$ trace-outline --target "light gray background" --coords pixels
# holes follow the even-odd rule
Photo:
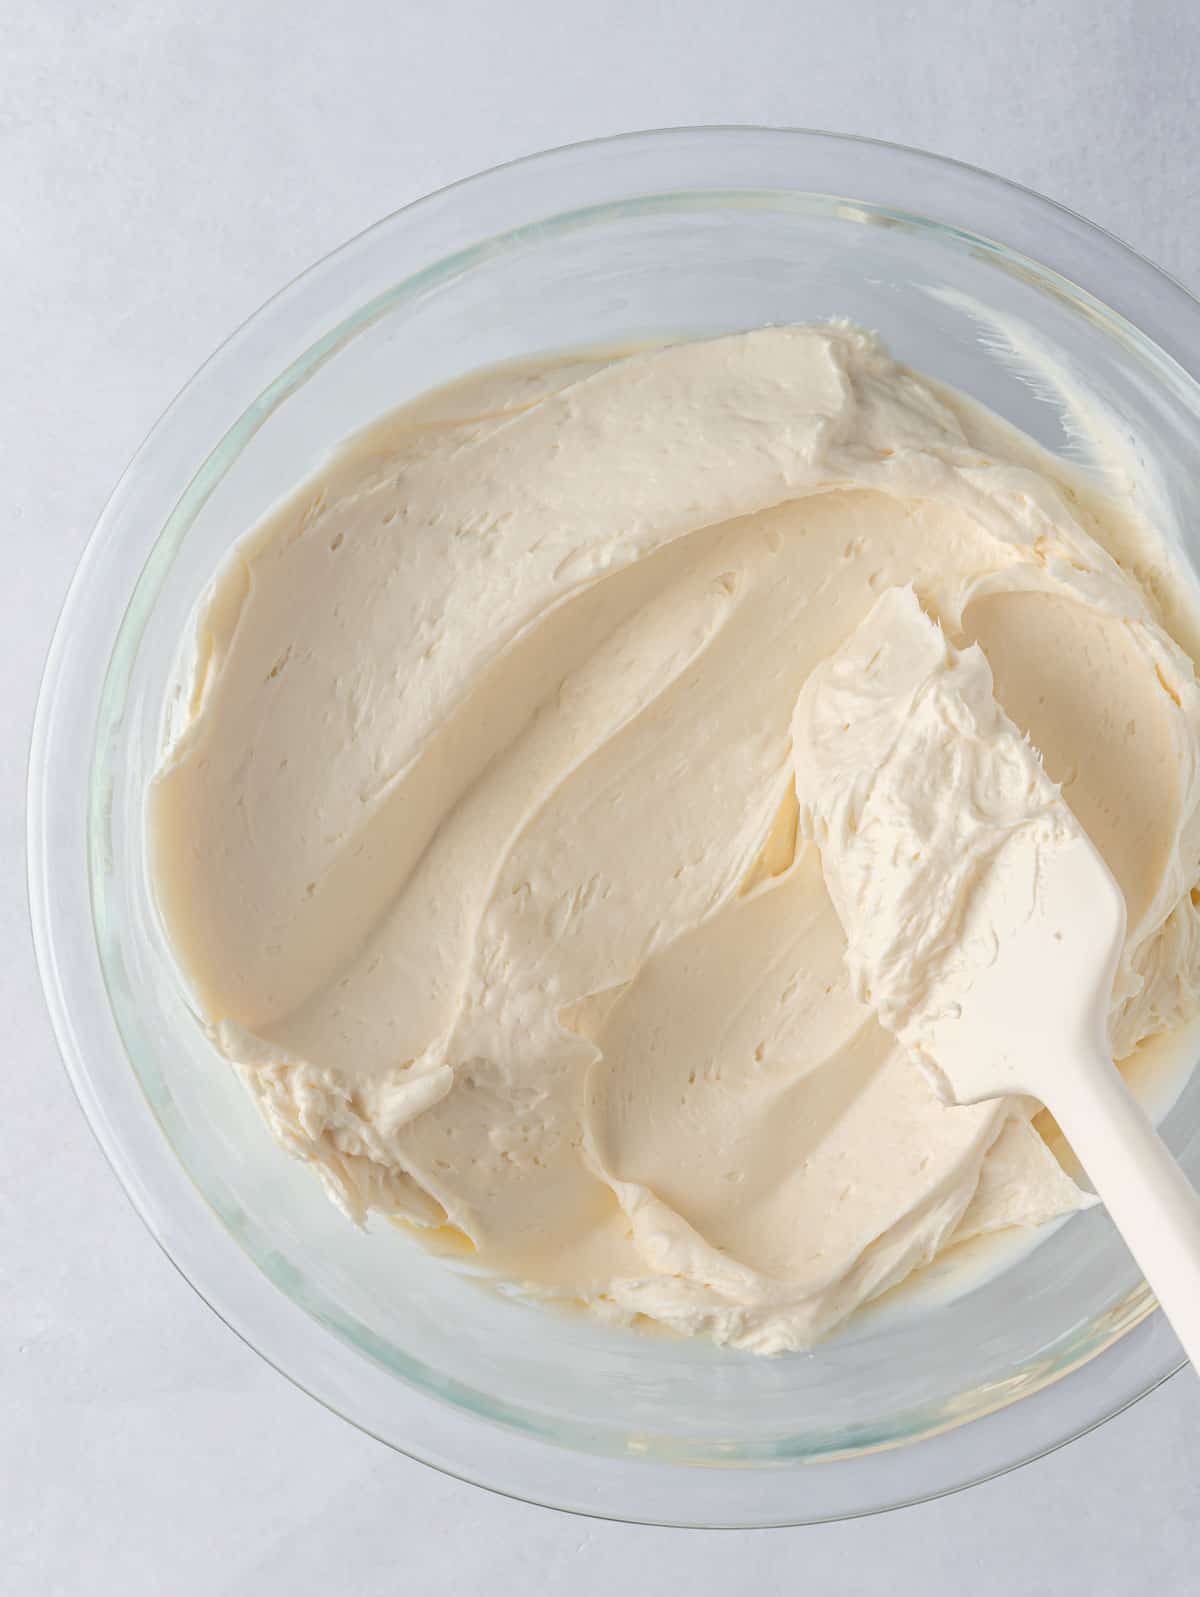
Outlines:
[[[40,665],[68,577],[115,478],[165,403],[217,343],[285,280],[379,216],[447,181],[544,146],[637,127],[721,120],[817,125],[909,142],[973,161],[1035,186],[1107,225],[1194,287],[1200,286],[1200,123],[1197,118],[1200,17],[1192,1],[905,0],[596,0],[268,0],[0,0],[0,1020],[5,1036],[0,1098],[0,1589],[17,1594],[328,1594],[521,1592],[726,1594],[799,1588],[823,1597],[888,1591],[989,1597],[1195,1591],[1200,1472],[1200,1387],[1185,1375],[1091,1437],[1015,1475],[949,1500],[858,1524],[784,1532],[671,1532],[588,1522],[501,1500],[388,1453],[293,1389],[223,1328],[159,1254],[119,1191],[73,1101],[45,1022],[26,924],[22,812],[25,752]]]

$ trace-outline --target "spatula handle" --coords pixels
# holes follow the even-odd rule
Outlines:
[[[1158,1135],[1105,1052],[1103,1057],[1066,1062],[1058,1072],[1054,1095],[1048,1104],[1162,1307],[1193,1365],[1200,1373],[1200,1197]]]

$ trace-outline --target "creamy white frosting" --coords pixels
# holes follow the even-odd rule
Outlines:
[[[352,442],[236,550],[200,611],[194,657],[147,810],[152,863],[164,923],[197,1001],[282,1144],[311,1164],[354,1219],[373,1209],[465,1233],[482,1265],[517,1283],[765,1352],[804,1346],[961,1237],[1065,1214],[1085,1201],[1030,1124],[1028,1103],[949,1107],[865,1004],[814,850],[797,831],[807,745],[791,728],[805,684],[889,589],[911,587],[954,645],[982,644],[1001,706],[1042,751],[1047,772],[1122,882],[1131,927],[1111,1025],[1119,1055],[1193,1012],[1197,972],[1197,761],[1200,721],[1188,610],[1157,541],[1134,519],[986,413],[897,366],[866,333],[837,326],[773,329],[635,354],[489,374],[398,413]],[[895,925],[891,960],[903,964],[905,925]]]

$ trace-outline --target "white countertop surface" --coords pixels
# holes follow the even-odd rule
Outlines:
[[[973,161],[1039,188],[1114,230],[1193,287],[1200,287],[1200,127],[1196,113],[1200,14],[1190,0],[840,0],[744,0],[737,7],[705,0],[360,0],[0,0],[0,457],[4,472],[0,730],[0,1014],[6,1033],[5,1151],[0,1161],[0,1589],[25,1597],[425,1593],[707,1594],[798,1589],[828,1597],[890,1591],[932,1597],[1077,1597],[1194,1591],[1200,1494],[1200,1385],[1186,1373],[1092,1436],[1022,1471],[954,1498],[869,1521],[797,1531],[684,1533],[590,1522],[499,1499],[392,1454],[293,1389],[224,1328],[157,1251],[110,1174],[72,1097],[45,1020],[27,929],[23,844],[24,760],[40,665],[69,575],[116,477],[161,409],[218,341],[296,272],[381,215],[447,181],[541,147],[636,127],[716,121],[817,125],[909,142]]]

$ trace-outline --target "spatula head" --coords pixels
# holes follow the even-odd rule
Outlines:
[[[909,587],[886,592],[844,646],[814,672],[799,696],[793,721],[795,779],[802,829],[818,842],[828,891],[847,935],[846,964],[856,993],[924,1066],[943,1095],[964,1102],[1018,1092],[1044,1097],[1038,1085],[1065,1047],[1106,1037],[1107,1009],[1126,928],[1123,895],[1033,748],[994,699],[991,671],[979,647],[953,648]]]
[[[1014,894],[1012,884],[981,882],[979,912],[990,919],[989,950],[962,970],[960,982],[945,982],[942,1006],[924,1018],[915,1052],[953,1102],[968,1103],[1009,1094],[1025,1094],[1043,1101],[1054,1098],[1053,1075],[1058,1063],[1090,1053],[1109,1057],[1108,1016],[1114,980],[1124,943],[1127,909],[1120,888],[1090,840],[1082,833],[1041,854],[1027,893]]]

